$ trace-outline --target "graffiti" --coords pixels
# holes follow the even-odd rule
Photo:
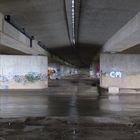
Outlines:
[[[7,82],[8,80],[8,78],[6,76],[0,75],[0,82]]]
[[[101,75],[104,76],[108,76],[108,73],[106,72],[102,72],[101,70]]]
[[[9,86],[4,84],[0,86],[2,87],[2,90],[3,88],[6,92],[9,88]]]
[[[24,76],[16,75],[15,76],[14,74],[13,79],[15,82],[20,83],[24,80]]]
[[[48,75],[44,74],[40,74],[40,80],[42,81],[46,81],[48,79]]]
[[[0,82],[3,82],[1,83],[6,82],[12,82],[25,84],[31,82],[42,81],[46,81],[48,79],[48,75],[47,74],[43,74],[35,72],[30,72],[24,75],[3,75],[5,76],[1,75],[0,76]]]
[[[42,81],[46,81],[48,77],[46,74],[42,74],[34,72],[31,72],[25,75],[25,79],[30,82],[34,82],[39,80]]]
[[[34,82],[35,81],[40,80],[40,75],[37,73],[33,72],[29,72],[29,73],[25,75],[25,79],[30,82]]]
[[[122,78],[122,72],[118,71],[117,72],[115,71],[111,71],[113,72],[109,72],[111,73],[109,74],[111,78]]]

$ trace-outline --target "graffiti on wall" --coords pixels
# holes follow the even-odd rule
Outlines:
[[[34,82],[39,80],[42,81],[46,81],[48,77],[46,74],[42,74],[34,72],[29,72],[29,73],[25,75],[25,79],[29,82]]]
[[[22,83],[20,82],[24,81],[24,76],[18,75],[14,75],[13,77],[13,81],[17,82],[18,83]]]
[[[25,75],[25,79],[29,82],[34,82],[40,80],[40,74],[33,72],[31,72]]]
[[[0,82],[7,82],[8,80],[8,78],[6,76],[0,75]]]
[[[128,76],[136,76],[140,75],[140,72],[130,72],[124,71],[126,72],[122,71],[113,71],[105,72],[101,71],[101,75],[105,77],[116,78],[120,79],[118,78],[124,78]]]
[[[122,72],[118,71],[111,71],[109,74],[110,77],[113,78],[122,78]]]
[[[9,82],[10,81],[18,83],[25,83],[23,84],[28,83],[30,82],[30,83],[38,81],[46,81],[48,79],[48,75],[47,74],[43,74],[35,72],[30,72],[24,75],[3,75],[5,76],[1,75],[0,76],[0,82]]]
[[[112,78],[122,78],[122,77],[127,75],[125,74],[124,76],[124,73],[120,71],[116,71],[106,72],[102,72],[101,70],[101,75],[104,76]]]

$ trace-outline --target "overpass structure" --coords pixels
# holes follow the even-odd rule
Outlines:
[[[125,0],[123,1],[119,0],[115,1],[107,0],[69,0],[71,1],[63,0],[29,0],[29,3],[25,0],[19,1],[2,0],[0,3],[0,9],[2,14],[0,14],[0,41],[1,65],[0,69],[1,73],[1,88],[46,88],[48,79],[47,74],[48,67],[55,68],[63,73],[62,75],[69,75],[76,74],[78,69],[89,69],[90,73],[94,78],[96,77],[97,69],[100,65],[100,69],[98,72],[100,75],[100,87],[109,89],[110,92],[119,92],[125,89],[137,92],[140,87],[140,69],[139,71],[140,50],[140,0]],[[13,81],[15,76],[17,81]],[[24,71],[26,66],[26,71]],[[20,24],[20,28],[18,28]]]
[[[38,41],[29,37],[24,33],[19,30],[13,25],[5,20],[4,16],[1,12],[0,15],[0,54],[1,52],[0,59],[0,89],[44,89],[48,87],[48,57],[49,59],[49,66],[57,68],[59,67],[60,71],[62,72],[63,76],[74,74],[76,69],[71,65],[53,54],[52,54],[44,49],[40,46]]]

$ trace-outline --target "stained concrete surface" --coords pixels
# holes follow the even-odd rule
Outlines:
[[[100,55],[100,68],[102,72],[101,77],[101,83],[100,85],[105,88],[113,87],[117,87],[121,89],[131,89],[139,91],[140,79],[140,64],[139,66],[140,60],[140,56],[137,54],[109,54],[105,53]],[[111,75],[111,72],[115,73],[113,74],[115,75]]]
[[[97,94],[96,82],[92,79],[85,77],[80,76],[66,79],[49,81],[49,86],[50,86],[47,90],[41,91],[5,91],[0,93],[0,140],[47,140],[45,139],[52,140],[107,140],[140,140],[140,95],[108,95],[104,93],[101,95]]]

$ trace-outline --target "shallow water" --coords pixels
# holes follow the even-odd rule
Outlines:
[[[45,94],[35,93],[25,92],[27,93],[18,93],[20,94],[8,93],[0,94],[0,117],[3,118],[20,117],[24,117],[35,116],[33,117],[42,116],[59,116],[72,117],[76,119],[76,117],[83,116],[104,116],[112,114],[122,114],[122,115],[127,112],[127,113],[131,113],[135,112],[139,113],[140,111],[140,96],[136,95],[132,95],[110,96],[103,96],[97,97],[99,96],[91,97],[85,97],[87,96],[82,97],[74,95],[70,96],[49,95]]]
[[[78,119],[78,117],[90,117],[113,115],[111,116],[118,115],[118,114],[123,116],[123,115],[127,113],[131,115],[135,113],[139,114],[140,112],[140,95],[110,95],[107,93],[103,93],[100,97],[96,86],[96,82],[92,79],[84,79],[75,77],[73,78],[66,79],[60,80],[53,80],[49,82],[49,87],[47,90],[41,91],[8,91],[0,92],[0,118],[23,117],[27,117],[31,116],[36,117],[44,116],[69,117],[74,119]]]

